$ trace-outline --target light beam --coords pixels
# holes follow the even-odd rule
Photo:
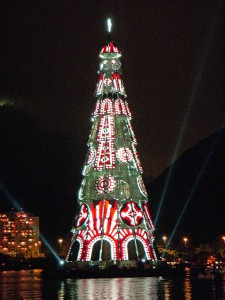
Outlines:
[[[167,243],[164,251],[162,255],[162,259],[164,257],[165,253],[165,252],[168,248],[169,247],[172,240],[180,223],[187,208],[199,183],[202,176],[208,164],[213,153],[220,138],[220,133],[222,132],[217,132],[213,140],[213,142],[209,152],[201,169],[198,174],[194,184],[191,191],[183,208],[175,225],[173,229],[169,239]]]
[[[21,209],[21,207],[18,202],[15,198],[2,184],[0,184],[0,188],[4,193],[4,194],[11,203],[14,208],[18,211],[22,210]],[[45,245],[51,252],[58,262],[59,264],[63,264],[63,263],[62,259],[58,256],[56,252],[48,242],[41,232],[39,232],[40,237],[41,239]],[[23,211],[25,212],[24,208]]]
[[[222,0],[216,10],[209,33],[207,41],[204,47],[200,61],[198,66],[198,70],[196,78],[191,90],[190,96],[188,102],[183,121],[179,132],[177,141],[170,164],[168,173],[160,200],[156,215],[154,222],[154,227],[156,228],[159,217],[164,200],[166,196],[171,177],[173,172],[174,166],[174,162],[177,160],[181,144],[187,125],[190,115],[193,103],[195,99],[196,95],[201,83],[205,65],[213,43],[213,39],[216,26],[218,22],[219,14],[221,10],[221,6]]]

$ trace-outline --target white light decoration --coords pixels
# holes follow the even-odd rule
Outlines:
[[[93,163],[96,155],[96,150],[93,148],[91,148],[90,151],[87,161],[87,164]]]
[[[109,33],[111,33],[112,23],[110,18],[108,19],[107,20],[107,29]]]
[[[88,209],[87,205],[83,203],[80,208],[80,212],[75,221],[75,225],[74,223],[75,228],[77,228],[83,225],[87,218],[88,214]]]
[[[82,182],[81,186],[79,190],[78,197],[79,200],[82,200],[84,196],[83,190],[85,185],[86,179],[84,178]]]
[[[133,160],[133,156],[132,151],[128,148],[127,148],[122,147],[118,149],[116,154],[117,158],[120,162],[125,163],[129,162]]]
[[[97,139],[98,143],[98,147],[95,161],[94,168],[96,170],[110,169],[114,169],[116,167],[115,160],[115,156],[114,141],[115,137],[114,128],[114,120],[113,116],[109,115],[103,115],[105,116],[101,116],[98,134]]]
[[[119,191],[119,195],[121,199],[122,200],[126,200],[130,195],[130,189],[129,185],[126,181],[122,180],[119,180],[118,185],[117,183],[117,188]]]
[[[141,175],[140,174],[137,178],[137,183],[140,191],[143,196],[146,197],[148,196],[147,193],[143,180]]]
[[[104,176],[100,176],[98,180],[97,180],[95,184],[96,191],[99,195],[100,194],[111,192],[115,189],[116,184],[116,180],[110,175],[105,177]]]
[[[135,202],[131,201],[132,202],[128,202],[123,205],[120,211],[120,215],[123,222],[130,226],[137,226],[141,224],[143,219],[143,216],[140,208]]]

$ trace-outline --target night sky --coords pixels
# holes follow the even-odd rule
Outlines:
[[[1,5],[1,39],[0,50],[1,58],[0,99],[1,109],[7,107],[29,117],[32,127],[46,136],[50,135],[68,141],[64,150],[64,158],[72,158],[63,167],[74,165],[70,170],[62,170],[72,175],[67,177],[71,190],[80,181],[73,175],[81,173],[81,168],[86,156],[86,144],[91,127],[90,119],[96,100],[93,94],[98,78],[97,72],[99,64],[98,54],[106,39],[106,18],[111,16],[113,24],[113,36],[122,54],[123,78],[130,108],[133,116],[132,125],[138,141],[138,150],[146,176],[157,177],[170,163],[173,156],[174,160],[182,153],[223,126],[225,106],[224,95],[225,66],[224,59],[225,41],[224,37],[225,27],[225,5],[223,1],[125,1],[4,1]],[[45,161],[52,160],[52,150],[41,146],[35,150],[45,154]],[[28,169],[30,160],[20,155],[21,165]],[[62,164],[59,160],[56,169],[51,171],[54,176],[59,175]],[[174,158],[174,148],[180,135],[180,146]],[[46,175],[44,184],[38,179],[36,185],[48,186]],[[57,183],[49,179],[51,185]],[[41,155],[35,154],[38,161]],[[73,149],[77,150],[73,157]],[[63,183],[67,184],[66,178]]]

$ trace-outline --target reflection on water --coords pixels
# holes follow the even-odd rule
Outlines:
[[[186,275],[184,279],[184,291],[185,299],[187,300],[191,300],[192,298],[192,288],[191,283],[190,272],[186,272]]]
[[[221,300],[225,299],[225,277],[222,277],[218,280],[200,280],[197,278],[191,278],[190,272],[187,272],[185,277],[177,278],[149,277],[139,278],[85,279],[67,279],[63,280],[53,279],[43,279],[41,276],[41,270],[36,270],[32,271],[8,271],[0,272],[0,300],[22,300],[33,299],[40,300],[44,299],[69,300],[129,300],[137,299],[146,300],[144,299],[153,300],[161,299],[170,300],[174,299],[183,300],[191,300],[210,299]]]
[[[85,299],[94,300],[100,299],[102,300],[106,300],[141,299],[145,299],[158,299],[157,297],[161,292],[159,288],[163,279],[152,277],[147,278],[123,278],[101,279],[85,279],[74,281],[73,279],[69,279],[62,283],[59,293],[59,300],[65,299],[65,295],[68,299],[72,299],[87,300]]]
[[[11,300],[34,299],[42,299],[41,291],[42,287],[42,282],[40,276],[41,270],[34,270],[30,271],[26,270],[19,271],[4,271],[0,272],[0,300]]]

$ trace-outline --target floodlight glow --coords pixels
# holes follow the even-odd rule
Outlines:
[[[65,263],[65,261],[64,260],[60,260],[59,263],[60,265],[64,265]]]
[[[7,99],[3,98],[4,99],[0,99],[0,106],[10,106],[14,104],[13,102]]]
[[[45,238],[40,232],[40,237],[43,242],[45,245],[51,252],[58,262],[59,264],[61,261],[61,259],[56,252]]]

